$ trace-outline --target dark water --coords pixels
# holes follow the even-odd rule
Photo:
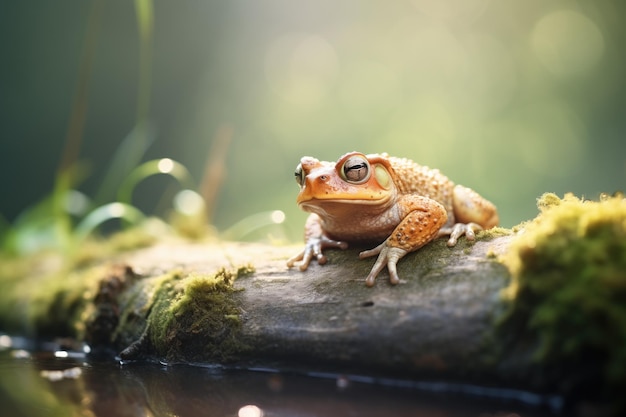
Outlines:
[[[494,392],[488,392],[490,399],[480,395],[478,387],[443,386],[435,384],[404,381],[378,380],[352,376],[283,374],[266,370],[227,370],[215,367],[182,365],[170,366],[143,363],[121,364],[112,360],[98,361],[89,359],[82,353],[43,351],[39,349],[35,352],[9,347],[0,350],[0,413],[5,416],[193,416],[271,417],[360,416],[485,417],[543,417],[553,415],[544,408],[531,407],[521,400],[535,402],[539,399],[531,394],[503,392],[505,398],[496,399]],[[0,335],[5,346],[10,339]]]

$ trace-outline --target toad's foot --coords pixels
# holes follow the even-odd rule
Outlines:
[[[376,255],[379,255],[371,271],[365,280],[365,284],[369,287],[374,285],[376,276],[387,266],[389,273],[389,280],[391,284],[395,285],[399,283],[399,279],[396,268],[396,265],[399,260],[408,253],[408,251],[397,247],[390,247],[386,241],[375,248],[361,252],[358,257],[362,259]]]
[[[439,231],[436,237],[449,236],[449,239],[447,243],[447,246],[451,247],[455,246],[459,237],[465,235],[467,240],[471,241],[475,241],[475,233],[484,229],[478,224],[472,222],[465,224],[461,223],[457,223],[450,227],[442,227]]]
[[[290,268],[295,266],[296,262],[301,261],[298,267],[300,271],[305,271],[308,267],[314,256],[317,260],[318,264],[322,265],[327,262],[327,257],[321,252],[326,248],[339,248],[345,250],[348,246],[347,242],[333,240],[321,235],[320,237],[309,237],[305,245],[305,248],[299,253],[288,260],[286,265]]]

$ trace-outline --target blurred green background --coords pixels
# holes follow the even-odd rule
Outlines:
[[[624,190],[626,181],[626,2],[603,0],[580,2],[561,0],[402,0],[385,2],[356,0],[180,1],[155,0],[149,104],[146,110],[156,135],[144,159],[170,157],[184,164],[200,182],[217,132],[227,126],[233,132],[225,163],[225,176],[212,221],[221,230],[254,213],[277,209],[286,212],[285,237],[299,240],[305,215],[296,208],[293,170],[303,154],[334,161],[346,151],[385,152],[440,169],[454,181],[473,188],[498,205],[502,224],[508,227],[535,216],[535,198],[547,191],[597,198],[599,193]],[[50,192],[63,153],[94,1],[62,0],[51,2],[5,1],[0,4],[0,177],[0,214],[11,222],[24,209]],[[78,155],[91,169],[79,188],[89,195],[95,193],[115,152],[136,123],[140,52],[136,10],[133,1],[96,0],[101,4],[96,35],[87,51],[93,54],[93,65],[88,75],[85,125]],[[137,206],[148,213],[156,209],[171,180],[154,178],[139,186],[134,196]]]

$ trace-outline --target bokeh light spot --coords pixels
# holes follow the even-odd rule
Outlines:
[[[68,213],[78,216],[85,214],[89,207],[90,202],[88,197],[84,194],[76,190],[69,190],[65,203],[65,207]]]
[[[551,13],[541,18],[534,28],[531,37],[531,44],[534,52],[546,68],[552,73],[559,76],[569,76],[587,72],[594,67],[604,53],[604,38],[597,25],[584,15],[574,11],[564,10]]]
[[[199,213],[203,210],[205,205],[204,200],[201,195],[196,192],[192,190],[187,189],[181,191],[175,196],[173,204],[176,210],[181,213],[190,216]]]
[[[115,202],[117,203],[111,203],[107,208],[107,210],[109,217],[114,218],[118,218],[123,217],[126,211],[124,204]]]
[[[238,417],[263,417],[264,415],[263,410],[258,407],[254,405],[247,405],[242,407],[241,407],[238,412]]]
[[[281,224],[285,221],[286,217],[285,213],[280,210],[276,210],[271,213],[271,221],[276,224]]]
[[[11,337],[6,335],[0,335],[0,348],[2,349],[11,348],[13,343]]]
[[[171,173],[174,167],[174,161],[168,158],[162,158],[164,159],[160,159],[157,166],[159,171],[162,173],[166,174]]]

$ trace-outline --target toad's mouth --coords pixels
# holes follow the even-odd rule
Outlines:
[[[319,205],[331,203],[335,204],[356,205],[374,205],[386,203],[391,197],[391,193],[379,192],[370,192],[366,193],[344,193],[340,194],[336,193],[327,196],[324,194],[313,195],[309,193],[300,193],[297,198],[296,202],[302,207],[305,205]]]
[[[376,199],[345,199],[339,198],[325,199],[313,198],[298,202],[299,207],[305,211],[318,214],[321,216],[328,216],[345,215],[362,211],[385,211],[392,196],[386,195]]]
[[[379,205],[389,200],[389,197],[382,197],[378,199],[338,199],[340,198],[326,199],[313,198],[298,202],[298,205],[303,209],[307,207],[314,206],[338,205],[357,206],[363,205],[366,206],[372,206]]]

